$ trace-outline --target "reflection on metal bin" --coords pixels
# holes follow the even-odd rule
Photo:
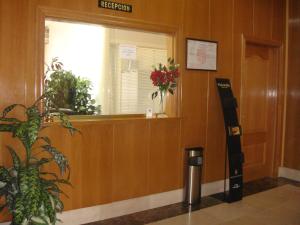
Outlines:
[[[190,205],[199,204],[201,199],[201,176],[202,172],[203,156],[203,148],[201,147],[196,147],[194,148],[189,148],[185,149],[184,172],[184,203]]]

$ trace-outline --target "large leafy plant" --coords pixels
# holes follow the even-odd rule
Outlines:
[[[19,154],[10,146],[6,146],[12,158],[13,165],[8,168],[0,165],[0,198],[4,204],[0,206],[0,212],[6,207],[12,215],[12,220],[11,225],[54,225],[57,220],[56,213],[62,211],[64,205],[59,196],[64,192],[60,188],[60,184],[66,184],[70,185],[69,180],[70,169],[66,156],[52,145],[49,137],[39,135],[41,130],[49,127],[42,121],[50,115],[48,111],[41,112],[41,102],[47,98],[44,96],[37,101],[30,107],[20,104],[14,104],[4,109],[0,118],[0,132],[6,132],[11,133],[13,137],[20,140],[25,152],[25,158],[21,158]],[[67,129],[72,135],[76,130],[63,113],[59,112],[58,115],[62,126]],[[22,120],[8,116],[11,111],[18,107],[22,108],[25,112],[25,119]],[[60,174],[44,171],[43,165],[53,162],[59,167]],[[66,180],[62,178],[65,173]]]
[[[72,73],[72,71],[68,71],[63,69],[63,64],[57,59],[59,58],[54,58],[52,61],[50,66],[47,66],[46,76],[45,83],[45,92],[50,93],[48,102],[47,107],[51,108],[55,108],[68,109],[72,114],[87,115],[91,115],[96,113],[100,113],[100,106],[95,106],[95,99],[93,99],[90,93],[92,86],[91,82],[88,79],[77,76]]]

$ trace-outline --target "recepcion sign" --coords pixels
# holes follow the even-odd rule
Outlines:
[[[132,11],[132,5],[120,3],[114,2],[103,0],[99,0],[98,3],[98,7],[108,9],[119,11],[127,12],[131,13]]]

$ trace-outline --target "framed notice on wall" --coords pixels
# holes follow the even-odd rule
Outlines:
[[[212,41],[193,39],[187,38],[186,41],[186,67],[187,69],[196,70],[203,70],[216,71],[217,69],[217,47],[218,43],[214,41]]]

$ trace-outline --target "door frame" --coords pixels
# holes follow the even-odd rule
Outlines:
[[[271,173],[271,177],[278,177],[278,168],[282,165],[284,146],[284,125],[285,103],[285,98],[286,82],[284,70],[285,64],[284,65],[285,60],[284,47],[283,43],[278,41],[272,40],[267,40],[255,37],[242,34],[241,41],[241,51],[242,49],[241,56],[241,80],[244,73],[245,66],[245,53],[247,44],[252,44],[265,47],[272,48],[275,62],[277,64],[276,71],[277,69],[276,90],[276,102],[275,106],[276,108],[275,113],[276,111],[275,120],[276,124],[275,125],[275,131],[273,143],[274,145],[274,151],[272,152]],[[239,111],[239,116],[241,119],[241,111]]]

